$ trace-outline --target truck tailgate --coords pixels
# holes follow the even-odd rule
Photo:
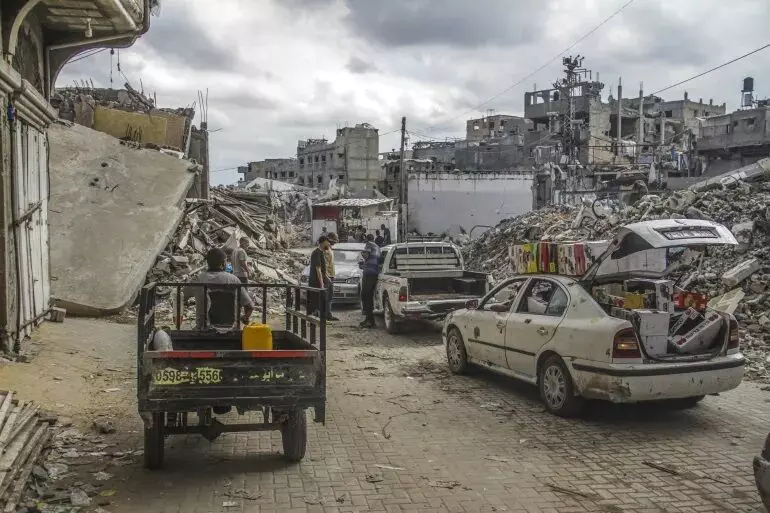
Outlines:
[[[256,351],[228,350],[220,351],[147,351],[142,355],[146,376],[146,404],[149,410],[154,410],[153,403],[160,409],[173,409],[184,406],[199,407],[203,405],[253,403],[256,398],[264,405],[294,405],[317,400],[317,395],[324,392],[319,387],[324,378],[322,356],[318,350],[290,350]]]

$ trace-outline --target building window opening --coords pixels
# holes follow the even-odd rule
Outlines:
[[[317,163],[319,162],[319,157],[320,156],[316,155],[314,157],[314,162]]]
[[[318,184],[322,184],[323,182],[323,177],[319,175],[317,178],[317,182]]]
[[[339,180],[343,180],[344,179],[344,175],[340,174],[341,175],[338,175]]]
[[[670,118],[673,117],[673,111],[671,110],[666,110],[665,112],[665,116],[666,118]]]

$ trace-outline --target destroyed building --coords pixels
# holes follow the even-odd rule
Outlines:
[[[531,122],[524,118],[517,116],[501,114],[495,114],[490,111],[487,116],[481,118],[466,120],[466,141],[471,142],[477,142],[489,139],[503,138],[510,135],[524,134],[531,129]]]
[[[349,186],[351,191],[355,191],[375,188],[383,178],[379,160],[379,138],[378,129],[364,122],[351,127],[345,127],[337,129],[335,141],[329,142],[326,138],[299,140],[297,146],[297,184],[322,189],[328,188],[330,181],[335,179]]]
[[[272,179],[288,182],[294,182],[297,175],[297,159],[291,158],[274,158],[254,162],[250,162],[245,166],[239,166],[237,172],[243,176],[239,180],[240,183],[248,183],[257,178]]]
[[[729,114],[724,113],[701,120],[700,132],[696,147],[704,169],[709,176],[732,170],[752,163],[770,155],[770,100],[754,100],[754,78],[746,77],[743,82],[741,101],[741,108]]]
[[[133,89],[127,82],[123,89],[95,88],[90,86],[57,88],[52,97],[52,105],[58,109],[59,117],[110,135],[117,138],[145,144],[151,144],[184,152],[186,148],[195,112],[192,107],[172,109],[157,107],[155,99]]]
[[[22,0],[13,2],[3,2],[0,11],[0,49],[5,57],[0,63],[0,103],[4,119],[0,127],[0,210],[0,254],[0,337],[5,347],[18,348],[21,339],[49,313],[51,307],[48,215],[48,172],[49,152],[46,133],[49,126],[57,117],[57,112],[49,103],[56,80],[64,65],[73,57],[89,49],[108,47],[128,47],[149,30],[151,11],[157,4],[157,0],[128,0],[122,1],[92,0],[87,7],[77,3],[64,10],[59,9],[61,3],[54,0]]]

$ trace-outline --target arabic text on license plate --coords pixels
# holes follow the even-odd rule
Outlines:
[[[222,380],[222,369],[218,369],[202,367],[186,370],[167,368],[156,371],[153,375],[152,383],[156,385],[164,385],[169,386],[185,384],[199,385],[204,384],[219,384]]]

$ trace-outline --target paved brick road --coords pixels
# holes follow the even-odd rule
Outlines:
[[[730,393],[708,398],[692,411],[679,412],[650,407],[592,404],[582,419],[564,420],[545,413],[532,387],[482,373],[463,378],[446,373],[438,332],[428,330],[394,337],[380,331],[361,331],[353,327],[358,317],[352,311],[330,331],[328,425],[310,425],[308,458],[299,465],[288,465],[280,458],[280,435],[263,433],[225,435],[212,444],[198,437],[168,439],[166,470],[148,473],[137,465],[119,468],[110,486],[118,490],[108,511],[169,513],[250,512],[474,512],[745,512],[762,512],[751,475],[751,461],[770,429],[770,394],[749,383]],[[124,441],[140,447],[139,432],[124,431]],[[238,498],[244,490],[257,500]],[[135,412],[135,405],[129,400],[124,409]],[[644,464],[651,461],[669,472]]]

